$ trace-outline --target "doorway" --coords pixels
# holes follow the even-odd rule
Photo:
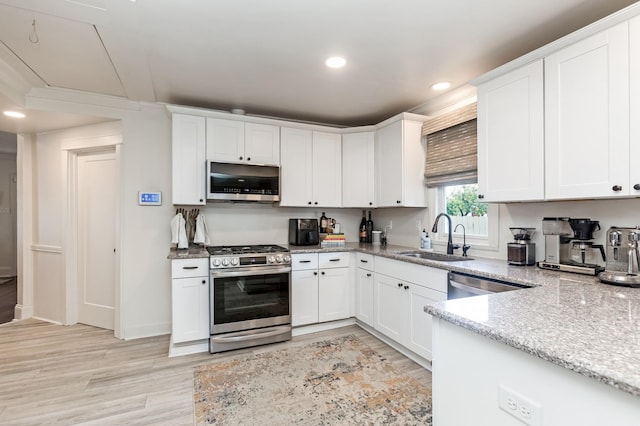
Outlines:
[[[76,248],[77,260],[76,276],[77,290],[77,318],[78,322],[114,331],[115,320],[117,268],[116,248],[118,182],[118,173],[116,151],[112,148],[95,152],[82,152],[77,154],[76,171],[76,196],[77,244]]]

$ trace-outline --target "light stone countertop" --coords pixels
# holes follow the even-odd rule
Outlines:
[[[356,243],[347,243],[346,247],[324,249],[319,246],[288,246],[292,254],[304,253],[357,251],[417,264],[505,280],[531,286],[532,288],[509,292],[440,302],[427,306],[426,311],[434,316],[612,386],[640,397],[640,290],[603,284],[596,277],[541,269],[534,266],[509,266],[505,260],[487,259],[471,256],[474,260],[454,262],[444,262],[407,257],[397,253],[416,248],[390,245],[385,247]],[[195,248],[182,255],[172,251],[168,259],[208,257],[206,250]]]

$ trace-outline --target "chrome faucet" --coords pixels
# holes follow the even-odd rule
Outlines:
[[[470,246],[466,244],[466,229],[464,225],[460,223],[456,225],[454,229],[454,233],[456,231],[458,227],[462,227],[463,231],[463,241],[462,252],[462,256],[467,257],[467,252],[470,247]]]
[[[434,224],[432,228],[432,233],[438,233],[437,228],[438,222],[441,217],[446,217],[448,220],[448,235],[447,250],[447,254],[453,254],[454,249],[460,248],[459,246],[453,244],[452,239],[452,222],[450,216],[445,213],[440,213],[436,218]]]

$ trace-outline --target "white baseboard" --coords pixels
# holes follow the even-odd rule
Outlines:
[[[169,357],[173,357],[198,353],[209,352],[209,339],[201,340],[192,342],[178,343],[173,343],[173,339],[171,338],[169,349]]]
[[[14,313],[15,319],[19,320],[26,319],[33,317],[33,306],[31,305],[28,306],[17,304],[14,309]]]

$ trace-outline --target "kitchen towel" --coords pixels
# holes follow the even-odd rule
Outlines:
[[[198,215],[196,219],[194,243],[199,244],[210,245],[210,239],[208,234],[208,230],[205,219],[203,215]]]
[[[188,239],[186,233],[186,221],[181,212],[175,215],[171,221],[171,228],[172,238],[171,242],[178,245],[176,246],[180,249],[188,248]]]

